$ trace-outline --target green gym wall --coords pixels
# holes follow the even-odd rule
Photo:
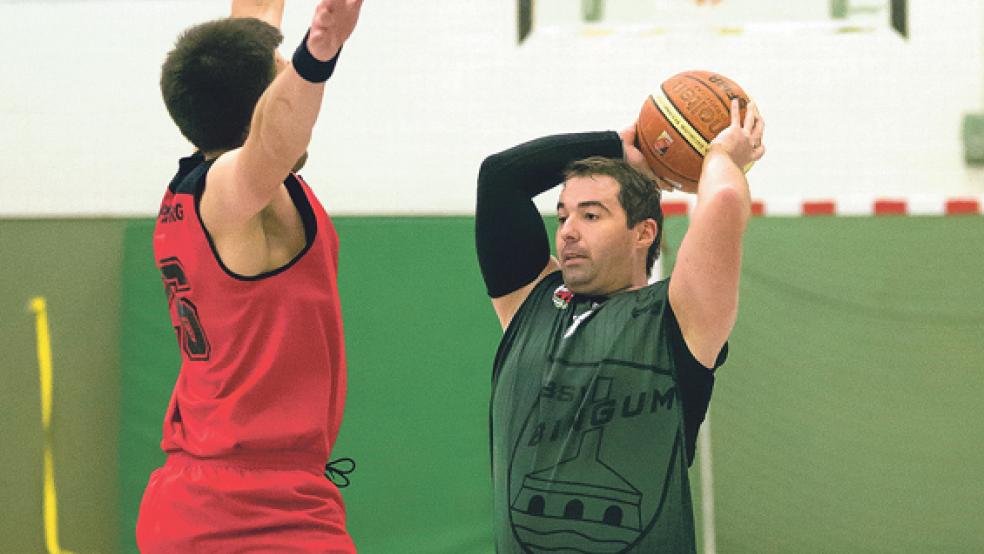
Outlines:
[[[752,219],[746,239],[739,320],[731,340],[730,360],[720,371],[710,412],[716,545],[718,552],[978,552],[983,546],[978,521],[984,510],[984,486],[977,475],[984,462],[980,401],[984,394],[984,289],[979,284],[983,269],[984,220],[980,216],[904,217],[768,217]],[[135,552],[133,529],[140,497],[149,473],[164,460],[158,446],[162,416],[178,369],[178,356],[150,246],[153,219],[9,219],[0,221],[0,317],[2,436],[4,517],[0,519],[0,552],[44,552],[42,434],[35,320],[27,305],[35,295],[47,298],[54,370],[52,435],[61,547],[77,553]],[[491,362],[500,332],[477,270],[470,217],[338,217],[335,221],[341,238],[340,279],[348,349],[349,385],[346,415],[334,456],[354,457],[358,466],[345,490],[349,529],[362,553],[491,553],[487,418]],[[670,259],[686,226],[686,218],[667,219]],[[691,471],[696,501],[701,499],[701,451]],[[698,539],[702,540],[703,514],[698,504]]]

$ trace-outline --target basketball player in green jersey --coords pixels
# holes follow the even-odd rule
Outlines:
[[[731,105],[732,124],[713,140],[704,160],[694,210],[670,278],[649,285],[647,277],[657,255],[662,229],[659,186],[635,144],[635,130],[549,136],[528,142],[486,158],[479,174],[476,232],[478,258],[492,303],[505,332],[494,361],[490,420],[495,538],[498,552],[694,552],[695,536],[687,467],[693,461],[698,427],[705,417],[716,370],[727,357],[727,339],[736,321],[742,238],[750,213],[750,193],[742,167],[763,157],[764,122],[753,103],[741,122],[736,99]],[[557,208],[556,257],[550,257],[547,234],[531,198],[564,181]]]

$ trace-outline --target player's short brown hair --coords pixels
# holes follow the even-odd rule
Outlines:
[[[618,199],[627,216],[627,225],[630,229],[646,219],[654,219],[658,227],[654,242],[647,251],[646,266],[646,275],[650,276],[652,266],[658,257],[663,228],[663,215],[660,202],[661,192],[656,182],[650,177],[634,168],[623,160],[594,156],[570,163],[565,170],[565,180],[575,177],[586,177],[601,175],[612,177],[619,185]]]
[[[244,143],[256,103],[276,74],[274,51],[284,38],[277,28],[255,18],[223,18],[194,26],[184,31],[177,40],[174,48],[167,56],[162,67],[160,86],[167,110],[183,135],[202,152],[224,151],[239,147]]]

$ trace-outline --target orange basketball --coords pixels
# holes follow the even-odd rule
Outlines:
[[[730,107],[732,98],[738,97],[742,119],[749,99],[743,89],[732,80],[719,74],[706,71],[687,71],[673,76],[663,82],[659,90],[647,98],[637,119],[637,144],[654,173],[678,189],[692,193],[696,192],[704,155],[710,143],[718,133],[730,125]]]

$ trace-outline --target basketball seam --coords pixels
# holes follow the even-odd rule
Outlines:
[[[651,96],[653,102],[656,108],[663,117],[684,140],[682,141],[687,144],[699,157],[703,158],[704,154],[687,139],[684,133],[677,129],[665,112],[660,107],[656,100]],[[692,123],[686,117],[680,109],[672,100],[663,87],[666,85],[661,85],[661,89],[662,95],[675,110],[680,117],[691,129],[694,133],[702,138],[706,142],[708,142]]]
[[[682,184],[696,184],[697,181],[683,175],[677,172],[673,169],[667,166],[663,161],[658,159],[654,159],[657,163],[671,173],[678,177]]]
[[[720,96],[718,95],[716,91],[709,86],[709,85],[699,78],[688,75],[686,75],[683,77],[695,81],[700,84],[714,95],[722,104],[725,109],[730,112],[730,102],[726,101]]]

